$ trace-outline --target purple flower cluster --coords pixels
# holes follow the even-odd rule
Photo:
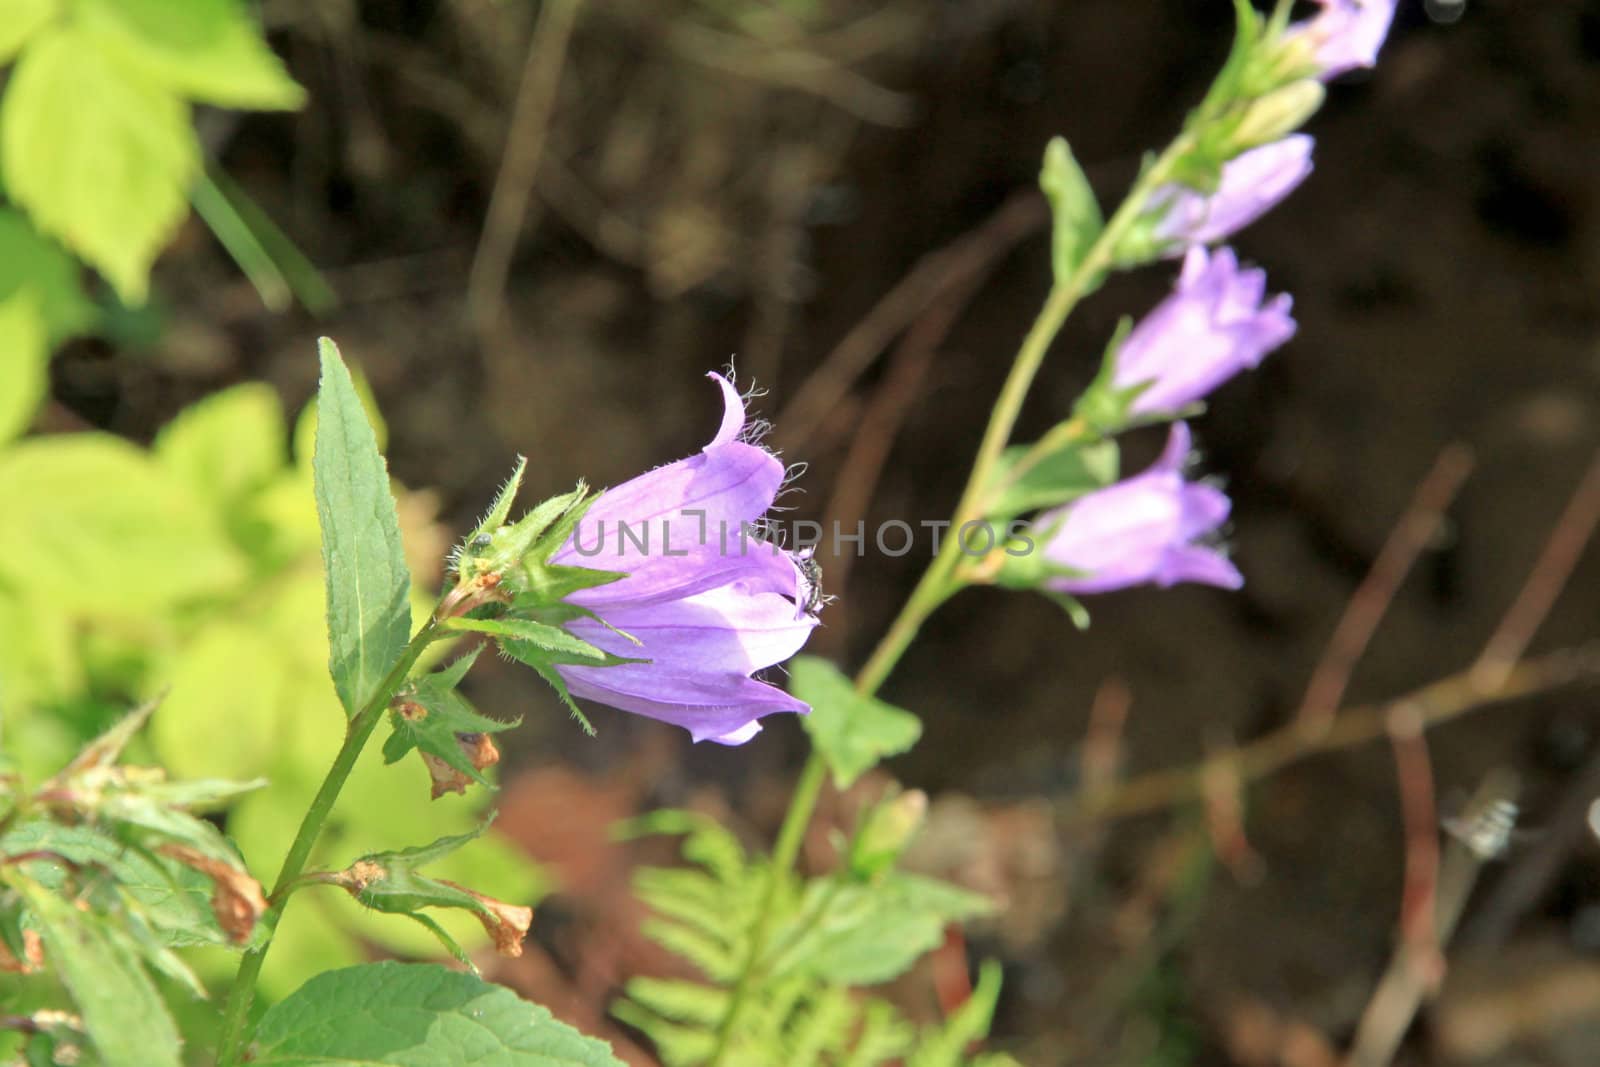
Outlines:
[[[680,538],[677,547],[661,543],[655,551],[618,540],[618,557],[605,560],[605,569],[627,573],[624,579],[572,593],[567,601],[595,614],[566,624],[569,632],[616,656],[645,661],[600,667],[564,665],[557,668],[573,695],[688,728],[694,739],[741,745],[761,730],[757,719],[774,712],[807,712],[808,706],[783,691],[752,676],[787,659],[803,646],[818,620],[806,610],[809,586],[794,554],[768,543],[731,551],[716,538]],[[586,521],[599,525],[662,526],[689,515],[716,528],[742,529],[759,522],[772,506],[785,478],[784,465],[769,451],[745,440],[746,419],[743,401],[728,378],[712,374],[723,393],[725,409],[719,432],[699,454],[658,468],[603,493],[587,511]],[[556,565],[595,566],[595,561],[576,551],[575,535],[550,560]]]

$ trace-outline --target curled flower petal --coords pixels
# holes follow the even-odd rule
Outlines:
[[[1303,42],[1311,48],[1322,79],[1327,80],[1354,69],[1372,67],[1391,27],[1396,7],[1396,0],[1319,0],[1322,10],[1312,17],[1290,27],[1286,35],[1288,40]]]
[[[760,716],[779,711],[806,712],[806,704],[751,676],[788,658],[801,648],[818,621],[803,605],[803,578],[794,554],[760,538],[759,527],[783,485],[784,466],[772,453],[742,440],[747,425],[743,401],[729,379],[712,374],[723,394],[724,412],[717,434],[699,454],[650,471],[600,495],[552,562],[627,574],[617,581],[576,591],[568,601],[595,613],[599,620],[579,618],[566,626],[575,635],[617,656],[648,661],[604,667],[560,664],[557,668],[573,695],[685,727],[694,738],[738,745],[756,734]]]
[[[1181,469],[1190,449],[1190,435],[1185,423],[1175,423],[1162,456],[1143,473],[1092,493],[1036,519],[1033,527],[1046,559],[1077,574],[1048,580],[1048,588],[1068,594],[1099,593],[1147,583],[1166,587],[1181,582],[1196,582],[1237,589],[1243,578],[1221,552],[1200,542],[1226,522],[1230,507],[1227,497],[1214,487],[1186,482]]]
[[[1181,254],[1187,245],[1222,241],[1260,217],[1292,192],[1311,173],[1313,138],[1304,134],[1295,134],[1244,152],[1223,165],[1217,190],[1208,195],[1178,184],[1164,186],[1151,195],[1152,209],[1165,210],[1155,236],[1176,243],[1174,254]]]
[[[1203,246],[1189,248],[1176,289],[1132,330],[1117,352],[1113,384],[1122,389],[1145,385],[1129,408],[1134,415],[1172,413],[1198,401],[1235,374],[1258,365],[1268,352],[1287,341],[1295,331],[1291,298],[1284,293],[1265,301],[1265,273],[1258,269],[1240,269],[1232,249],[1223,248],[1209,254]]]

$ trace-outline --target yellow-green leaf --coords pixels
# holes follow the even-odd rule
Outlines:
[[[99,270],[129,304],[144,301],[151,263],[188,211],[187,188],[199,169],[199,152],[185,103],[165,89],[125,69],[106,56],[91,34],[74,24],[35,36],[17,64],[0,107],[0,178],[12,199],[26,210],[40,230],[54,236]]]
[[[0,444],[8,441],[26,430],[47,390],[47,365],[49,357],[43,320],[34,294],[30,291],[18,293],[0,302]]]
[[[7,0],[4,16],[0,18],[0,64],[9,62],[28,40],[37,31],[56,14],[58,0]]]
[[[304,103],[305,91],[290,78],[239,0],[80,0],[80,17],[86,31],[103,51],[151,82],[193,100],[227,107],[257,109],[293,109]]]

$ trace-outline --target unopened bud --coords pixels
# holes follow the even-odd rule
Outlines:
[[[920,790],[909,790],[879,804],[868,813],[851,850],[850,867],[860,877],[871,878],[892,867],[924,822],[928,803],[926,794]]]
[[[1301,127],[1320,107],[1326,95],[1323,85],[1313,78],[1303,78],[1263,95],[1249,105],[1232,135],[1231,144],[1235,154],[1277,140]]]

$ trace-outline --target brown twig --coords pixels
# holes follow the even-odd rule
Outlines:
[[[1412,566],[1437,533],[1447,509],[1463,485],[1474,463],[1471,451],[1465,445],[1455,444],[1446,447],[1418,486],[1409,504],[1380,550],[1365,578],[1351,597],[1312,675],[1296,718],[1299,726],[1310,734],[1326,729],[1344,698],[1349,679]]]
[[[547,0],[542,6],[531,39],[507,130],[506,144],[468,280],[467,307],[473,326],[484,336],[490,336],[498,315],[511,260],[526,223],[531,192],[536,179],[570,38],[581,0]]]
[[[809,376],[776,420],[776,444],[790,449],[808,440],[888,345],[935,301],[964,279],[987,272],[1025,238],[1040,230],[1049,219],[1044,196],[1033,189],[1015,193],[986,221],[948,245],[925,255],[840,341]]]
[[[1119,677],[1112,676],[1105,679],[1098,689],[1091,705],[1089,719],[1081,752],[1081,781],[1083,791],[1088,794],[1102,793],[1113,785],[1120,768],[1124,733],[1132,698],[1127,684]]]
[[[1600,453],[1597,453],[1551,533],[1541,554],[1516,598],[1487,642],[1473,668],[1481,683],[1490,686],[1521,657],[1567,583],[1585,547],[1600,523]]]
[[[1233,761],[1243,782],[1256,781],[1313,755],[1351,748],[1384,736],[1391,708],[1404,703],[1414,704],[1425,728],[1431,728],[1486,707],[1580,683],[1600,682],[1600,641],[1517,662],[1490,686],[1471,669],[1440,679],[1394,701],[1353,708],[1336,715],[1325,732],[1311,739],[1293,722],[1235,750],[1211,757],[1200,764],[1153,772],[1124,781],[1108,793],[1066,800],[1063,815],[1069,823],[1102,820],[1161,810],[1181,802],[1201,797],[1206,774],[1218,762]]]
[[[1350,1067],[1386,1067],[1393,1059],[1423,1000],[1436,985],[1442,963],[1442,949],[1449,943],[1475,883],[1485,856],[1475,853],[1469,842],[1453,839],[1439,866],[1434,899],[1434,930],[1426,944],[1419,947],[1402,939],[1360,1018],[1346,1063]],[[1470,804],[1474,810],[1489,810],[1496,802],[1509,801],[1515,789],[1514,782],[1501,772],[1493,772],[1483,782]]]
[[[1438,816],[1433,772],[1421,715],[1415,707],[1405,703],[1395,705],[1387,716],[1386,729],[1392,745],[1405,832],[1405,870],[1399,926],[1401,942],[1410,948],[1413,961],[1437,975],[1438,940],[1436,927],[1439,868]]]

